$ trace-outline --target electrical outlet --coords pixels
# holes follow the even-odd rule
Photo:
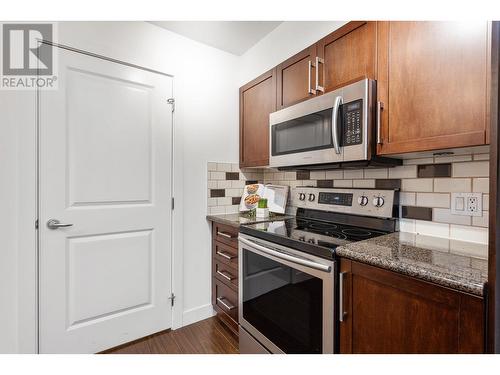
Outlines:
[[[482,216],[482,193],[451,193],[451,213],[455,215],[472,216]]]

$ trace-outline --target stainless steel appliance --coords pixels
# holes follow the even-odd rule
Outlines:
[[[334,353],[338,351],[337,327],[339,319],[343,318],[341,302],[337,285],[339,281],[335,251],[337,246],[350,242],[363,240],[396,231],[398,206],[393,203],[398,201],[397,191],[368,189],[324,189],[300,187],[292,190],[292,204],[297,208],[296,217],[288,220],[245,225],[240,228],[239,245],[239,295],[240,353]]]
[[[376,143],[380,136],[380,113],[381,109],[376,102],[376,81],[364,79],[330,92],[283,109],[270,114],[270,167],[283,169],[300,167],[304,169],[331,168],[353,168],[363,166],[397,165],[401,164],[401,160],[381,157],[376,157]]]

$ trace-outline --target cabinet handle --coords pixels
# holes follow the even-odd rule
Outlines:
[[[339,272],[339,321],[342,322],[344,321],[345,311],[344,313],[343,302],[344,298],[343,297],[343,292],[344,294],[343,288],[344,278],[345,272],[341,272],[340,274]]]
[[[229,311],[234,309],[237,307],[230,304],[228,306],[228,304],[223,301],[223,300],[227,299],[224,297],[217,297],[217,301],[221,304],[227,309],[228,309]]]
[[[229,281],[231,281],[235,279],[235,277],[230,274],[226,271],[222,271],[218,270],[216,272],[223,277]]]
[[[324,59],[317,56],[316,57],[316,65],[315,78],[316,82],[315,89],[317,91],[324,92],[325,91],[324,86],[320,86],[319,83],[319,69],[320,63],[324,65]],[[323,81],[324,79],[324,74],[323,76]]]
[[[381,113],[384,108],[384,103],[379,101],[377,103],[377,144],[382,144],[381,133]]]
[[[220,236],[221,236],[231,239],[236,238],[236,235],[232,235],[221,231],[217,231],[217,235]]]
[[[308,94],[316,94],[315,89],[314,91],[311,87],[311,82],[312,66],[312,62],[310,59],[308,62]]]
[[[226,259],[231,260],[235,258],[236,258],[236,255],[232,256],[229,254],[225,252],[220,251],[216,251],[216,254],[221,256]]]

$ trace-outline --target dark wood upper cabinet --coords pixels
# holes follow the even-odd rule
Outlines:
[[[367,22],[357,21],[355,22],[350,22],[322,39],[317,44],[317,56],[324,61],[320,60],[318,72],[318,85],[324,87],[324,92],[328,92],[357,80],[365,78],[376,79],[376,53],[377,23],[373,21]]]
[[[267,72],[240,88],[239,92],[240,98],[240,167],[252,167],[267,166],[269,163],[269,113],[276,111],[276,70],[274,69]]]
[[[491,22],[396,22],[354,21],[348,23],[241,88],[240,93],[240,167],[256,167],[269,165],[269,113],[308,99],[364,78],[376,79],[377,83],[377,99],[382,105],[380,116],[380,142],[377,146],[377,155],[387,155],[474,146],[489,144],[490,98],[492,68],[491,57]]]
[[[316,44],[293,56],[277,66],[276,70],[277,78],[277,108],[280,109],[305,100],[311,97],[315,96],[316,92],[313,88],[315,84],[315,69],[314,65],[316,56]]]
[[[381,121],[382,144],[378,145],[378,154],[393,154],[480,145],[486,144],[489,125],[490,65],[490,30],[488,22],[378,22],[377,29],[378,72],[377,77],[378,100],[384,104]]]
[[[341,258],[340,271],[343,275],[343,305],[344,317],[340,325],[340,353],[348,353],[484,353],[485,317],[484,302],[482,298],[459,292],[379,268]]]

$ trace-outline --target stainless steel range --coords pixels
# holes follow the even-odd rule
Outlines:
[[[241,226],[239,240],[239,293],[240,353],[338,353],[337,329],[339,316],[338,274],[335,253],[336,247],[349,242],[360,241],[396,231],[398,211],[398,192],[393,190],[357,189],[326,189],[302,187],[292,189],[292,205],[297,207],[296,218],[286,220]]]

